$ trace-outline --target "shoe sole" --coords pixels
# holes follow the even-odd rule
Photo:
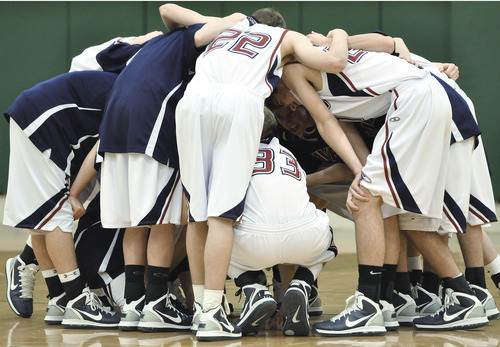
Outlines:
[[[257,335],[268,319],[277,311],[277,305],[273,298],[268,298],[267,301],[260,303],[256,309],[251,313],[243,324],[239,324],[242,322],[235,322],[241,329],[242,336],[253,335]]]
[[[141,325],[141,323],[140,322],[136,329],[142,332],[177,332],[188,331],[191,329],[191,325],[183,326],[174,325],[170,324],[156,322],[154,323],[149,322]]]
[[[117,329],[119,325],[119,323],[114,323],[110,324],[102,323],[92,322],[77,320],[63,320],[61,325],[65,328],[72,329]]]
[[[314,335],[319,336],[328,337],[337,336],[341,337],[352,336],[382,336],[386,334],[386,328],[381,326],[377,326],[375,327],[363,327],[355,328],[348,330],[338,331],[334,331],[321,329],[317,329],[313,327],[312,332],[313,330]]]
[[[240,334],[242,333],[235,334],[229,333],[225,333],[218,331],[219,335],[213,335],[209,334],[214,332],[212,332],[206,331],[208,332],[202,332],[198,331],[196,335],[197,340],[200,341],[218,341],[229,340],[240,339],[242,335]]]
[[[288,336],[305,336],[309,335],[310,326],[308,313],[307,310],[307,301],[302,291],[291,288],[285,293],[284,300],[286,311],[286,319],[283,328],[283,333]]]
[[[6,294],[8,303],[13,312],[18,316],[24,318],[29,318],[32,316],[32,312],[30,313],[23,313],[19,312],[13,303],[12,300],[11,296],[9,295],[10,291],[9,289],[11,285],[11,279],[12,273],[11,268],[14,272],[15,270],[12,265],[11,267],[12,262],[14,262],[17,260],[14,258],[9,258],[6,263],[5,267],[5,271],[7,286],[7,292]]]
[[[429,325],[416,323],[412,323],[414,327],[420,330],[441,331],[462,330],[462,329],[466,330],[473,329],[481,327],[488,325],[488,319],[485,317],[481,317],[477,318],[473,318],[466,321],[459,321],[451,323],[444,325]]]

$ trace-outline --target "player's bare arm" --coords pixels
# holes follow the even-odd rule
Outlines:
[[[161,35],[164,33],[161,31],[153,31],[151,32],[137,37],[132,39],[129,41],[127,42],[131,45],[138,44],[142,44],[157,36]]]
[[[326,52],[316,49],[307,38],[307,37],[297,32],[291,31],[287,32],[283,41],[281,48],[281,53],[284,58],[282,62],[287,62],[291,57],[305,65],[315,69],[332,73],[337,73],[343,70],[347,62],[348,53],[347,38],[347,33],[339,28],[332,30],[332,37],[330,41],[330,50]]]
[[[96,158],[99,141],[98,141],[87,155],[81,166],[77,175],[74,181],[71,186],[69,194],[69,198],[73,211],[75,221],[85,214],[85,209],[80,201],[79,197],[81,193],[90,181],[97,173],[94,167],[95,158]]]
[[[246,18],[247,16],[243,14],[239,13],[233,13],[233,14],[220,18],[215,18],[211,19],[199,30],[195,34],[195,45],[198,47],[202,47],[207,45],[213,40],[221,33],[230,28],[240,21]]]
[[[197,12],[180,6],[172,3],[168,3],[163,5],[159,7],[159,12],[163,22],[167,28],[171,31],[183,27],[199,23],[206,23],[211,17],[204,16]]]
[[[315,185],[332,183],[348,179],[353,178],[353,174],[351,170],[344,164],[340,163],[336,163],[324,169],[307,175],[306,178],[307,186],[311,186]]]
[[[394,51],[394,43],[393,39],[389,36],[385,36],[375,33],[369,33],[365,34],[362,34],[350,36],[348,38],[348,49],[360,49],[372,51],[391,53]],[[307,35],[312,44],[316,46],[330,46],[331,38],[320,33],[312,31],[311,33]]]

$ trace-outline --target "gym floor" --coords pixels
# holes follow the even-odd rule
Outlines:
[[[175,346],[179,347],[190,346],[328,346],[449,346],[500,346],[500,318],[489,322],[488,326],[478,329],[465,331],[439,332],[420,331],[409,327],[402,327],[381,337],[341,337],[333,338],[317,337],[311,334],[307,337],[284,337],[280,331],[268,330],[260,332],[258,336],[244,337],[240,340],[216,342],[197,342],[195,336],[189,333],[158,333],[124,332],[117,330],[79,330],[65,329],[60,326],[47,326],[43,320],[48,299],[46,297],[47,292],[41,273],[37,274],[34,296],[34,312],[31,318],[20,318],[14,314],[7,303],[5,291],[6,283],[4,265],[0,269],[0,286],[2,293],[0,297],[0,346]],[[345,306],[345,300],[354,293],[357,282],[357,264],[355,252],[353,223],[342,218],[330,214],[331,223],[335,231],[335,240],[340,252],[338,257],[326,266],[319,278],[319,288],[323,309],[323,316],[311,317],[311,323],[328,319],[342,311]],[[26,239],[26,234],[19,230],[0,225],[0,264],[4,264],[8,258],[20,253]],[[236,314],[241,311],[242,300],[235,296],[236,289],[232,281],[227,281],[227,297],[235,308]],[[496,246],[500,251],[500,225],[496,223],[487,231]],[[464,264],[456,240],[451,239],[450,246],[456,261],[463,272]],[[500,304],[500,294],[487,274],[487,285],[496,302]],[[0,197],[0,216],[3,220],[3,197]],[[500,205],[496,209],[500,213]],[[268,281],[271,275],[268,271]]]

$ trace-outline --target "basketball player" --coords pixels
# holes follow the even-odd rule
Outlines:
[[[267,289],[263,269],[278,264],[295,264],[299,265],[284,297],[287,314],[283,330],[284,335],[307,336],[310,330],[308,310],[308,294],[324,263],[333,259],[337,252],[333,244],[333,237],[327,215],[312,204],[307,193],[305,173],[291,152],[279,144],[279,140],[273,136],[276,132],[277,124],[271,111],[266,108],[263,133],[255,166],[246,195],[243,217],[234,227],[234,240],[228,274],[241,289],[244,295],[242,314],[236,324],[242,331],[242,335],[257,334],[266,321],[276,310],[276,303]]]
[[[351,167],[357,175],[349,192],[347,206],[354,214],[356,225],[358,257],[360,276],[358,290],[353,298],[355,302],[349,310],[329,321],[317,324],[312,330],[321,335],[381,334],[385,332],[377,302],[384,253],[381,205],[382,201],[401,210],[415,211],[431,217],[440,218],[443,204],[442,199],[432,197],[434,193],[444,194],[447,164],[450,141],[470,143],[464,146],[474,147],[474,139],[480,132],[465,102],[460,100],[463,112],[452,114],[449,97],[455,97],[455,93],[446,84],[430,74],[388,54],[360,51],[350,51],[349,64],[341,74],[334,75],[316,72],[297,64],[291,65],[289,69],[285,68],[284,82],[292,89],[315,118],[331,117],[331,111],[340,119],[368,119],[387,113],[387,123],[375,140],[374,147],[363,170],[363,179],[360,172]],[[448,248],[438,250],[428,248],[426,252],[440,253],[442,258],[437,266],[444,276],[449,296],[466,307],[467,314],[457,318],[452,328],[469,328],[487,324],[486,317],[480,312],[482,307],[453,261]],[[411,163],[400,158],[398,153],[401,148],[411,149],[412,154],[406,153],[406,158],[414,160],[422,150],[428,154],[423,143],[434,143],[432,154],[436,159],[429,158],[431,163],[436,163],[436,167],[418,173],[414,170],[405,171],[407,167],[411,168]],[[398,159],[391,162],[392,176],[387,176],[395,180],[392,192],[385,182],[384,159],[393,159],[394,154]],[[422,98],[429,100],[425,95],[432,95],[433,104],[422,105],[412,113],[405,103],[415,103]],[[417,193],[411,185],[422,179],[436,189]],[[414,232],[415,242],[424,242],[438,234]],[[345,325],[346,321],[358,315],[365,316],[357,326]],[[400,132],[411,119],[410,132],[399,142]],[[429,122],[427,126],[414,124],[414,117]],[[451,121],[461,130],[450,135]],[[358,193],[359,183],[369,199]],[[334,139],[324,139],[336,150]],[[436,328],[443,324],[437,317],[434,323]],[[327,100],[332,111],[324,106],[322,99]],[[274,99],[278,104],[284,102],[284,97]],[[433,134],[424,133],[430,128],[437,132]],[[460,115],[466,126],[456,118]],[[413,146],[409,136],[415,136]],[[435,247],[441,247],[441,243],[435,243]],[[359,210],[353,200],[360,206]],[[465,224],[459,226],[464,230]],[[366,76],[364,80],[358,76]],[[417,98],[419,92],[424,93]]]
[[[197,310],[194,319],[200,318],[197,334],[197,340],[216,340],[240,338],[241,330],[229,323],[221,306],[224,287],[233,239],[233,224],[242,214],[245,194],[249,183],[258,149],[262,129],[264,100],[273,90],[280,77],[282,65],[292,57],[307,65],[333,72],[340,72],[347,62],[347,34],[341,29],[332,30],[331,47],[330,52],[321,52],[315,49],[304,35],[276,27],[272,27],[261,23],[284,26],[281,16],[267,9],[245,19],[215,39],[197,60],[196,72],[177,108],[176,118],[180,168],[184,187],[190,203],[190,215],[187,238],[188,255]]]
[[[216,35],[245,17],[237,13],[223,18],[207,17],[173,4],[160,6],[160,13],[170,32],[153,38],[137,53],[120,74],[108,100],[100,134],[99,152],[104,158],[101,170],[101,209],[102,223],[105,228],[127,228],[124,238],[124,248],[126,281],[125,296],[127,301],[119,327],[124,330],[137,329],[148,332],[178,330],[190,330],[192,318],[180,312],[171,304],[167,282],[173,256],[175,226],[181,223],[182,199],[183,194],[178,169],[178,160],[175,135],[175,108],[194,72],[195,62],[203,46],[207,45]],[[112,61],[113,45],[97,56],[98,62]],[[148,265],[147,276],[147,287],[144,289],[144,276],[146,260]],[[178,16],[187,22],[179,25]]]
[[[32,235],[33,248],[41,270],[57,274],[61,282],[56,291],[49,292],[51,300],[57,298],[58,304],[65,307],[64,316],[59,315],[55,318],[57,323],[62,322],[64,327],[89,328],[117,328],[119,316],[104,308],[95,294],[90,292],[81,276],[76,259],[73,237],[73,215],[68,196],[71,179],[75,175],[88,152],[96,142],[104,106],[110,90],[116,79],[116,74],[104,72],[92,72],[88,71],[62,74],[22,92],[4,114],[10,123],[10,141],[11,147],[8,188],[5,207],[4,224],[29,230]],[[53,322],[52,317],[48,314],[45,319],[48,324]]]

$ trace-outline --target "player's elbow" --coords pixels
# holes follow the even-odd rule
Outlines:
[[[331,73],[335,74],[341,72],[345,68],[347,63],[347,59],[340,58],[336,57],[335,57],[331,59],[330,60],[326,69],[325,68],[325,72]]]

